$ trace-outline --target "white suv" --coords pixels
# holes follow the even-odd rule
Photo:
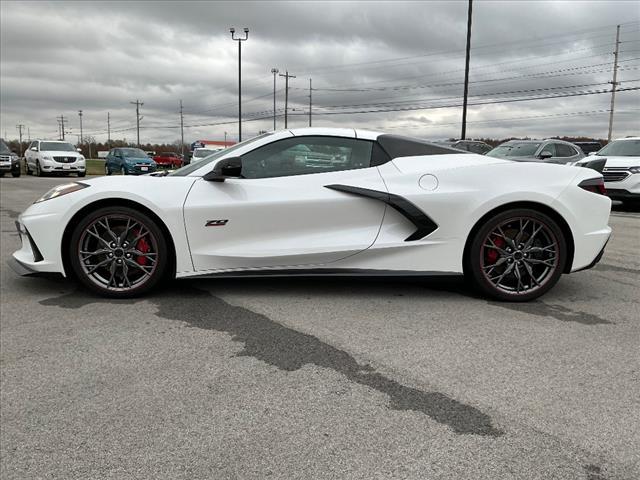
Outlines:
[[[603,174],[607,195],[612,199],[629,203],[640,204],[640,137],[629,137],[616,140],[609,143],[597,152],[575,164],[579,165],[600,158],[606,158]]]
[[[25,153],[26,167],[27,175],[34,174],[38,176],[55,173],[66,174],[76,173],[78,177],[84,177],[86,174],[86,163],[85,158],[72,144],[62,141],[55,141],[35,140],[29,146]]]

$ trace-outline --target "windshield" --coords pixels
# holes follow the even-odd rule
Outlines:
[[[40,151],[54,151],[71,152],[75,152],[76,150],[74,146],[68,143],[54,142],[41,142],[40,147]]]
[[[598,155],[621,156],[640,156],[640,140],[618,140],[610,143],[603,148],[599,152],[598,150]]]
[[[4,142],[0,140],[0,153],[5,154],[10,154],[11,152],[9,148]]]
[[[148,155],[143,151],[139,149],[135,148],[123,148],[119,150],[121,152],[123,157],[126,158],[148,158]]]
[[[193,157],[198,158],[203,158],[217,152],[218,150],[198,149],[193,152]]]
[[[488,156],[499,158],[516,157],[524,157],[533,156],[541,144],[542,143],[530,143],[520,143],[504,144],[496,147],[487,153]]]
[[[200,161],[184,166],[169,174],[171,176],[186,176],[195,171],[203,167],[221,157],[246,146],[272,134],[270,133],[265,133],[250,139],[214,153]]]

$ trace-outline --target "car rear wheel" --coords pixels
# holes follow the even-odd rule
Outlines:
[[[559,280],[567,260],[567,245],[562,231],[556,222],[547,215],[532,209],[513,209],[501,213],[493,217],[477,231],[469,249],[467,261],[468,271],[476,286],[485,294],[496,299],[506,301],[528,301],[543,295]]]
[[[146,215],[130,207],[106,207],[98,210],[80,222],[74,230],[71,238],[69,256],[71,266],[75,275],[82,284],[91,290],[104,296],[115,298],[127,298],[140,295],[152,289],[164,276],[168,262],[168,254],[167,241],[158,225]]]

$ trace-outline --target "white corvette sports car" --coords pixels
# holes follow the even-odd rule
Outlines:
[[[9,261],[19,274],[54,272],[77,278],[83,285],[107,297],[127,297],[145,293],[165,277],[288,275],[465,275],[487,296],[508,301],[525,301],[543,294],[557,282],[561,274],[589,268],[599,260],[612,230],[607,226],[611,202],[604,194],[603,177],[595,170],[562,165],[516,162],[466,153],[414,139],[359,130],[311,128],[279,131],[260,135],[165,176],[103,177],[57,186],[27,209],[16,223],[23,245]]]

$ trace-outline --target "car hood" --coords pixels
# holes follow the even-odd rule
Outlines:
[[[132,163],[136,164],[141,163],[150,164],[154,162],[152,159],[148,158],[144,158],[140,157],[141,158],[135,157],[126,157],[124,160],[130,163]]]
[[[640,166],[640,156],[606,156],[608,155],[598,156],[594,155],[592,156],[586,157],[580,160],[578,163],[579,164],[585,163],[592,160],[606,158],[605,168],[610,167],[627,167]]]
[[[83,155],[78,152],[72,151],[46,151],[42,150],[38,153],[40,153],[52,156],[76,157],[80,157]]]

